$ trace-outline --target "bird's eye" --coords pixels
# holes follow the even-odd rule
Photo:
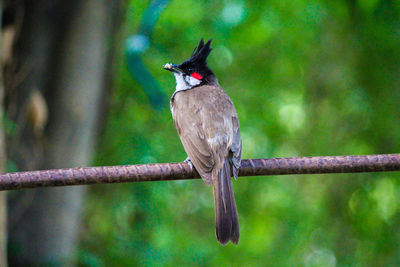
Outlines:
[[[189,74],[190,72],[190,75],[193,71],[193,69],[192,68],[188,68],[187,70]]]

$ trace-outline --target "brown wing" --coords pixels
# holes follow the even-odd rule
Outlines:
[[[230,148],[231,152],[232,152],[233,174],[236,180],[237,178],[238,180],[238,174],[240,166],[241,161],[242,145],[240,134],[240,130],[238,118],[236,113],[235,111],[235,116],[232,117],[232,122],[234,131],[233,136],[232,144]]]
[[[196,169],[206,184],[211,184],[211,173],[214,166],[214,157],[211,149],[206,139],[206,138],[199,114],[195,112],[194,114],[189,114],[181,112],[174,112],[173,116],[175,125],[185,150]]]

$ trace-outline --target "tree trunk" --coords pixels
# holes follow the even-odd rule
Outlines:
[[[6,192],[0,192],[0,266],[7,266],[7,248],[6,243],[7,245],[7,211]],[[3,115],[3,99],[4,91],[3,84],[2,73],[0,70],[0,173],[6,171],[6,163],[5,142],[4,138]],[[0,0],[0,24],[2,20],[3,2]],[[0,52],[2,45],[1,47],[2,42],[1,35],[0,36]]]
[[[24,113],[13,117],[25,132],[12,144],[25,144],[24,154],[15,156],[19,170],[36,168],[41,169],[83,166],[90,164],[95,147],[98,124],[104,117],[99,113],[103,100],[105,85],[109,50],[107,46],[112,28],[109,14],[114,2],[109,0],[93,1],[43,1],[27,1],[26,15],[21,36],[20,53],[24,58],[24,62],[34,62],[31,71],[19,89],[24,92],[19,103],[19,114],[25,105],[23,100],[37,88],[42,93],[49,111],[49,120],[41,138],[36,137],[34,129],[29,129],[29,124],[23,117]],[[10,262],[12,266],[41,265],[74,265],[74,249],[77,242],[81,209],[84,201],[86,188],[81,186],[68,188],[54,188],[20,191],[10,202],[10,221]],[[33,141],[21,141],[21,136],[26,136]],[[29,147],[37,147],[32,151],[26,153]]]

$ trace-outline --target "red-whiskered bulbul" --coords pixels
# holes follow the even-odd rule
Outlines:
[[[171,98],[170,106],[174,122],[182,143],[190,161],[208,186],[212,183],[214,192],[216,227],[216,235],[219,242],[224,245],[230,240],[237,245],[239,238],[239,227],[238,218],[231,178],[233,175],[237,180],[241,159],[241,141],[238,117],[232,101],[226,93],[220,86],[215,75],[207,65],[207,58],[211,51],[211,39],[205,45],[203,38],[195,49],[190,58],[179,65],[166,63],[163,68],[173,72],[177,83],[176,89]]]

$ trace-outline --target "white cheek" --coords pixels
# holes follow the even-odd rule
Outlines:
[[[182,74],[174,73],[177,85],[176,86],[176,91],[179,91],[188,89],[188,85],[185,81]]]
[[[200,84],[201,82],[201,81],[197,79],[192,77],[193,76],[185,76],[185,78],[186,82],[190,84],[192,87]]]
[[[196,79],[190,76],[179,74],[181,73],[174,73],[177,85],[176,86],[176,91],[179,91],[191,89],[191,88],[200,84],[201,82],[201,80]]]

